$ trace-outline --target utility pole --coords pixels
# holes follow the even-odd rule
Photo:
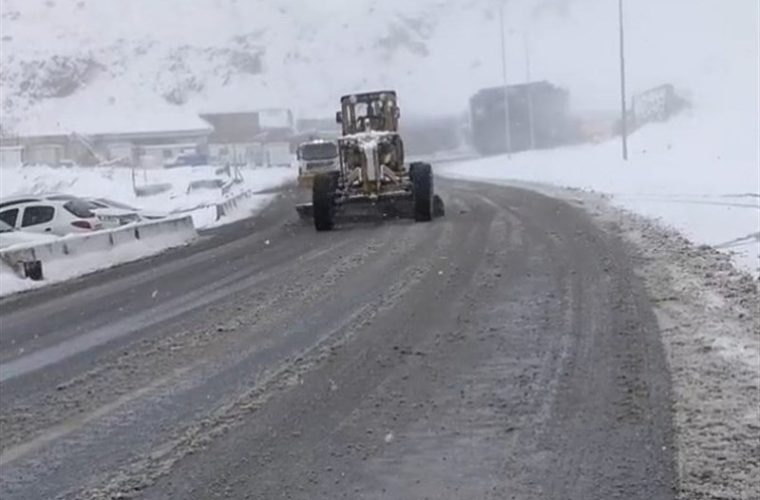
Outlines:
[[[627,120],[626,95],[625,55],[624,44],[624,28],[623,5],[623,0],[618,0],[619,14],[619,30],[620,62],[621,105],[621,125],[622,147],[622,153],[623,159],[627,161],[628,157],[627,132],[628,125]]]
[[[535,150],[534,110],[534,106],[532,93],[533,93],[532,87],[528,86],[527,88],[528,94],[528,108],[529,132],[530,148]],[[524,41],[526,71],[525,84],[531,84],[531,68],[530,49],[528,32],[524,32]]]
[[[500,3],[500,22],[501,44],[502,73],[504,89],[505,124],[505,143],[507,156],[510,157],[512,149],[509,95],[507,75],[506,48],[504,16],[504,3]]]

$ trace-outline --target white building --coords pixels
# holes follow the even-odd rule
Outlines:
[[[24,150],[23,146],[4,146],[0,148],[0,168],[7,167],[15,167],[23,164],[23,154]]]

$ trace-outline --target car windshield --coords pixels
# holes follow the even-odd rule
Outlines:
[[[0,221],[0,233],[8,232],[15,231],[13,230],[15,229],[5,222],[1,220]]]
[[[333,143],[320,143],[318,144],[309,144],[301,147],[301,158],[304,160],[331,160],[337,157],[337,146]]]
[[[92,211],[93,207],[94,208],[92,204],[86,201],[78,199],[74,199],[69,201],[64,204],[64,208],[69,212],[77,217],[84,218],[91,218],[96,216]]]

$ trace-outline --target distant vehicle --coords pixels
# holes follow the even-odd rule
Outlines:
[[[505,95],[509,95],[510,152],[517,152],[532,149],[549,148],[572,142],[575,132],[575,125],[568,112],[568,92],[548,82],[542,81],[515,85],[504,86],[482,89],[470,98],[470,122],[473,146],[480,154],[487,155],[499,154],[507,152],[506,116]]]
[[[298,186],[311,188],[314,178],[317,173],[323,172],[338,171],[340,168],[340,163],[338,147],[336,141],[320,140],[311,140],[300,145],[297,150],[297,156],[299,172],[298,175]]]
[[[126,224],[150,220],[156,220],[166,218],[168,214],[157,212],[145,211],[126,204],[105,198],[87,198],[84,200],[91,204],[91,209],[102,222],[105,228],[109,228],[118,227]]]
[[[88,232],[103,229],[103,224],[92,210],[93,206],[89,202],[73,196],[62,194],[20,196],[10,199],[0,200],[0,219],[13,228],[25,231],[63,235],[74,233]]]
[[[209,159],[207,155],[198,153],[181,153],[169,161],[164,164],[164,168],[173,168],[187,166],[203,166],[209,164]]]
[[[291,167],[293,162],[293,156],[291,152],[290,145],[288,142],[276,142],[272,143],[268,143],[264,145],[265,162],[268,167]]]
[[[49,234],[37,233],[26,231],[21,231],[17,230],[0,219],[0,248],[5,248],[16,245],[28,245],[49,243],[58,239],[58,237]]]

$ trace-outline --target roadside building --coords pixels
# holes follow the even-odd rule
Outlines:
[[[9,145],[5,146],[0,146],[0,168],[7,167],[13,167],[22,165],[24,161],[23,154],[23,147],[19,145]]]
[[[185,153],[208,154],[208,138],[214,130],[209,124],[196,115],[182,112],[129,112],[125,113],[111,113],[95,118],[73,118],[65,121],[47,120],[41,115],[20,124],[17,133],[17,146],[23,147],[23,163],[28,164],[40,164],[59,165],[67,163],[86,165],[119,164],[149,167],[159,167]]]
[[[261,142],[257,139],[261,131],[258,112],[252,111],[248,112],[217,112],[201,113],[200,117],[215,128],[208,138],[209,144],[208,148],[210,162],[217,164],[231,164],[240,165],[261,163]]]
[[[210,136],[208,148],[210,161],[216,164],[226,164],[258,166],[288,165],[294,148],[292,144],[295,135],[293,115],[289,109],[274,108],[269,109],[246,111],[209,111],[201,113],[200,117],[213,126],[214,130]]]

